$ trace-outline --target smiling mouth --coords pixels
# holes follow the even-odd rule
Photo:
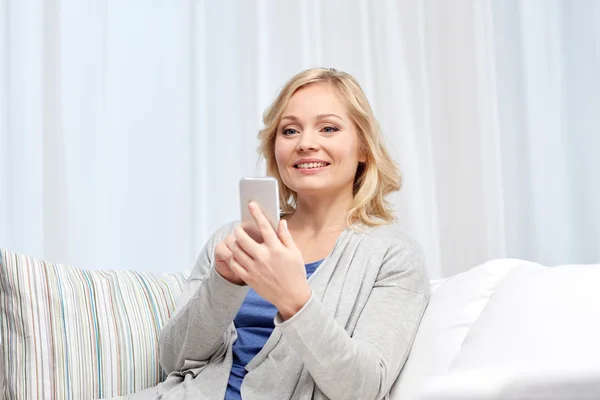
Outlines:
[[[299,169],[310,169],[326,167],[326,166],[330,165],[330,163],[322,162],[310,162],[308,163],[301,163],[294,165],[294,168]]]

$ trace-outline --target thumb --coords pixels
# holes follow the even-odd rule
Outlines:
[[[293,249],[296,247],[292,237],[288,229],[287,225],[287,221],[282,219],[281,221],[280,219],[278,230],[278,234],[279,238],[286,248]]]

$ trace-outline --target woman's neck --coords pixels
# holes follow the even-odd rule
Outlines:
[[[331,232],[340,232],[347,228],[347,213],[351,204],[352,198],[348,196],[334,196],[329,198],[306,196],[299,196],[296,202],[296,210],[287,219],[290,229],[295,230],[301,230],[315,234]]]

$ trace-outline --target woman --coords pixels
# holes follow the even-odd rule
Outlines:
[[[204,247],[185,287],[179,307],[160,334],[160,362],[169,376],[163,384],[138,394],[143,398],[184,399],[240,399],[271,399],[381,399],[387,395],[403,367],[429,298],[428,280],[422,257],[415,244],[397,225],[384,196],[400,188],[400,176],[384,145],[367,99],[357,82],[348,74],[331,69],[309,69],[290,79],[264,116],[265,127],[259,134],[261,155],[266,158],[268,174],[278,179],[283,216],[276,232],[256,205],[248,205],[261,234],[233,222],[217,230]]]

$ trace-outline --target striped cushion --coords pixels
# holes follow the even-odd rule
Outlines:
[[[0,249],[0,320],[5,382],[9,398],[28,399],[81,399],[104,398],[131,393],[157,384],[165,378],[158,360],[158,333],[175,308],[183,283],[189,272],[162,274],[104,270],[87,271],[64,265],[53,264]]]

